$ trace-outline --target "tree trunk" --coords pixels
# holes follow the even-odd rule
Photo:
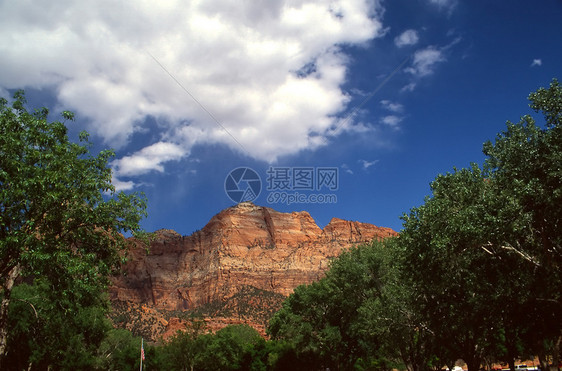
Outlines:
[[[2,299],[0,305],[0,370],[2,368],[6,354],[7,348],[8,328],[7,330],[8,320],[8,310],[11,298],[12,289],[16,280],[19,276],[21,269],[19,264],[11,268],[3,283],[2,288]]]
[[[467,367],[468,371],[479,371],[480,367],[481,364],[479,360],[475,359],[474,359],[469,362],[467,362]]]
[[[541,348],[541,352],[538,357],[539,357],[539,361],[540,369],[542,371],[549,371],[549,366],[548,359],[545,354],[547,353]]]
[[[479,371],[481,363],[481,361],[480,357],[476,354],[472,354],[469,358],[468,356],[467,359],[463,358],[463,359],[467,365],[467,367],[468,371]]]
[[[555,344],[554,343],[553,356],[553,363],[557,370],[560,371],[560,348],[562,344],[562,335],[560,336],[559,336]]]
[[[515,361],[514,357],[513,357],[510,352],[509,356],[508,365],[509,363],[509,368],[511,371],[515,371]]]
[[[481,364],[482,359],[481,352],[477,343],[473,336],[467,336],[466,341],[462,342],[464,351],[462,353],[460,358],[466,363],[468,371],[479,371]]]

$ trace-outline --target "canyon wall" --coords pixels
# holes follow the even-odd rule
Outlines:
[[[154,233],[148,244],[131,238],[134,247],[128,252],[128,261],[123,267],[123,274],[113,278],[109,291],[111,300],[122,316],[133,308],[141,309],[136,319],[153,324],[149,335],[153,338],[164,333],[169,333],[171,324],[182,323],[175,317],[187,313],[202,313],[208,323],[218,323],[215,327],[235,323],[249,323],[263,332],[269,315],[278,308],[282,299],[290,294],[296,286],[320,279],[328,268],[330,259],[339,255],[343,249],[359,244],[396,235],[392,229],[334,218],[324,229],[319,228],[308,212],[284,213],[245,202],[224,210],[213,217],[205,227],[189,236],[183,236],[171,230],[160,230]],[[264,312],[264,306],[272,306]]]

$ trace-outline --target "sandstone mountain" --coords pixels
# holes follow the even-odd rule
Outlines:
[[[267,321],[283,300],[298,285],[310,283],[321,278],[328,267],[330,259],[339,255],[342,250],[354,245],[388,237],[397,234],[392,229],[334,218],[324,229],[319,228],[308,212],[283,213],[246,202],[224,210],[213,217],[205,227],[189,236],[182,236],[172,230],[160,230],[154,233],[148,244],[132,239],[134,247],[129,251],[128,261],[123,267],[123,275],[114,277],[109,291],[115,312],[113,318],[117,326],[124,326],[154,340],[161,336],[167,336],[181,328],[189,317],[202,316],[210,327],[215,329],[234,323],[248,323],[263,333]]]

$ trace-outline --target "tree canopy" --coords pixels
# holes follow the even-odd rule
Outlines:
[[[273,337],[289,341],[303,358],[318,360],[314,367],[380,369],[389,367],[394,361],[411,370],[439,369],[444,366],[452,367],[457,359],[462,358],[472,371],[491,361],[507,362],[513,370],[515,358],[538,356],[544,370],[550,361],[557,364],[562,333],[562,87],[554,79],[548,88],[540,88],[529,96],[531,109],[543,113],[544,123],[539,125],[531,116],[523,116],[518,123],[508,122],[506,130],[484,145],[485,162],[437,176],[431,184],[431,193],[421,206],[412,208],[403,218],[403,228],[398,237],[380,244],[352,249],[334,261],[325,278],[313,284],[297,288],[270,322],[269,331]]]
[[[123,232],[138,232],[140,219],[145,215],[146,201],[142,195],[117,193],[111,182],[112,176],[108,162],[114,154],[109,149],[92,156],[87,133],[81,132],[79,143],[70,142],[64,122],[48,120],[49,112],[46,107],[30,112],[26,109],[26,101],[23,91],[17,91],[10,106],[5,98],[0,98],[0,280],[2,302],[0,306],[0,357],[6,356],[7,340],[8,310],[14,285],[22,280],[31,280],[43,287],[42,298],[63,312],[72,312],[81,307],[99,303],[101,290],[113,268],[119,263],[119,249],[124,246]],[[65,110],[62,114],[64,121],[73,120],[73,114]]]

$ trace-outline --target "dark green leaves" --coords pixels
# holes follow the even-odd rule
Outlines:
[[[126,244],[121,232],[139,232],[139,222],[145,214],[146,202],[142,195],[132,194],[115,194],[111,181],[111,170],[108,165],[113,155],[113,151],[103,151],[96,155],[89,154],[88,134],[79,135],[83,144],[71,143],[67,135],[68,130],[62,122],[48,122],[48,109],[42,108],[30,113],[25,108],[25,95],[21,90],[14,94],[12,107],[8,106],[5,99],[0,102],[0,282],[5,303],[9,303],[13,280],[9,279],[13,272],[21,272],[22,277],[32,282],[40,282],[49,289],[41,293],[42,299],[57,307],[65,313],[77,313],[97,303],[106,283],[107,277],[119,263],[119,250]],[[0,354],[5,352],[7,317],[7,306],[1,306],[0,311]],[[62,115],[65,120],[72,120],[75,116],[66,110]]]
[[[541,88],[529,95],[529,99],[531,102],[530,106],[537,112],[542,112],[545,117],[548,126],[560,126],[562,118],[562,88],[557,79],[553,79],[550,85],[549,89]]]
[[[484,359],[511,362],[516,358],[539,354],[558,354],[555,344],[560,344],[562,312],[562,88],[554,79],[548,89],[542,88],[530,95],[531,107],[545,116],[546,127],[538,126],[532,117],[524,116],[519,123],[508,122],[506,130],[498,135],[494,142],[485,142],[483,150],[487,157],[483,167],[473,164],[468,168],[437,176],[431,184],[432,195],[402,218],[404,227],[398,238],[385,243],[386,249],[361,247],[345,253],[335,261],[325,278],[316,283],[296,289],[270,323],[269,330],[273,337],[287,339],[301,358],[306,349],[318,362],[315,367],[333,365],[348,367],[375,363],[377,368],[399,359],[411,370],[438,369],[445,365],[451,367],[461,357],[468,365],[469,370],[478,369]]]

